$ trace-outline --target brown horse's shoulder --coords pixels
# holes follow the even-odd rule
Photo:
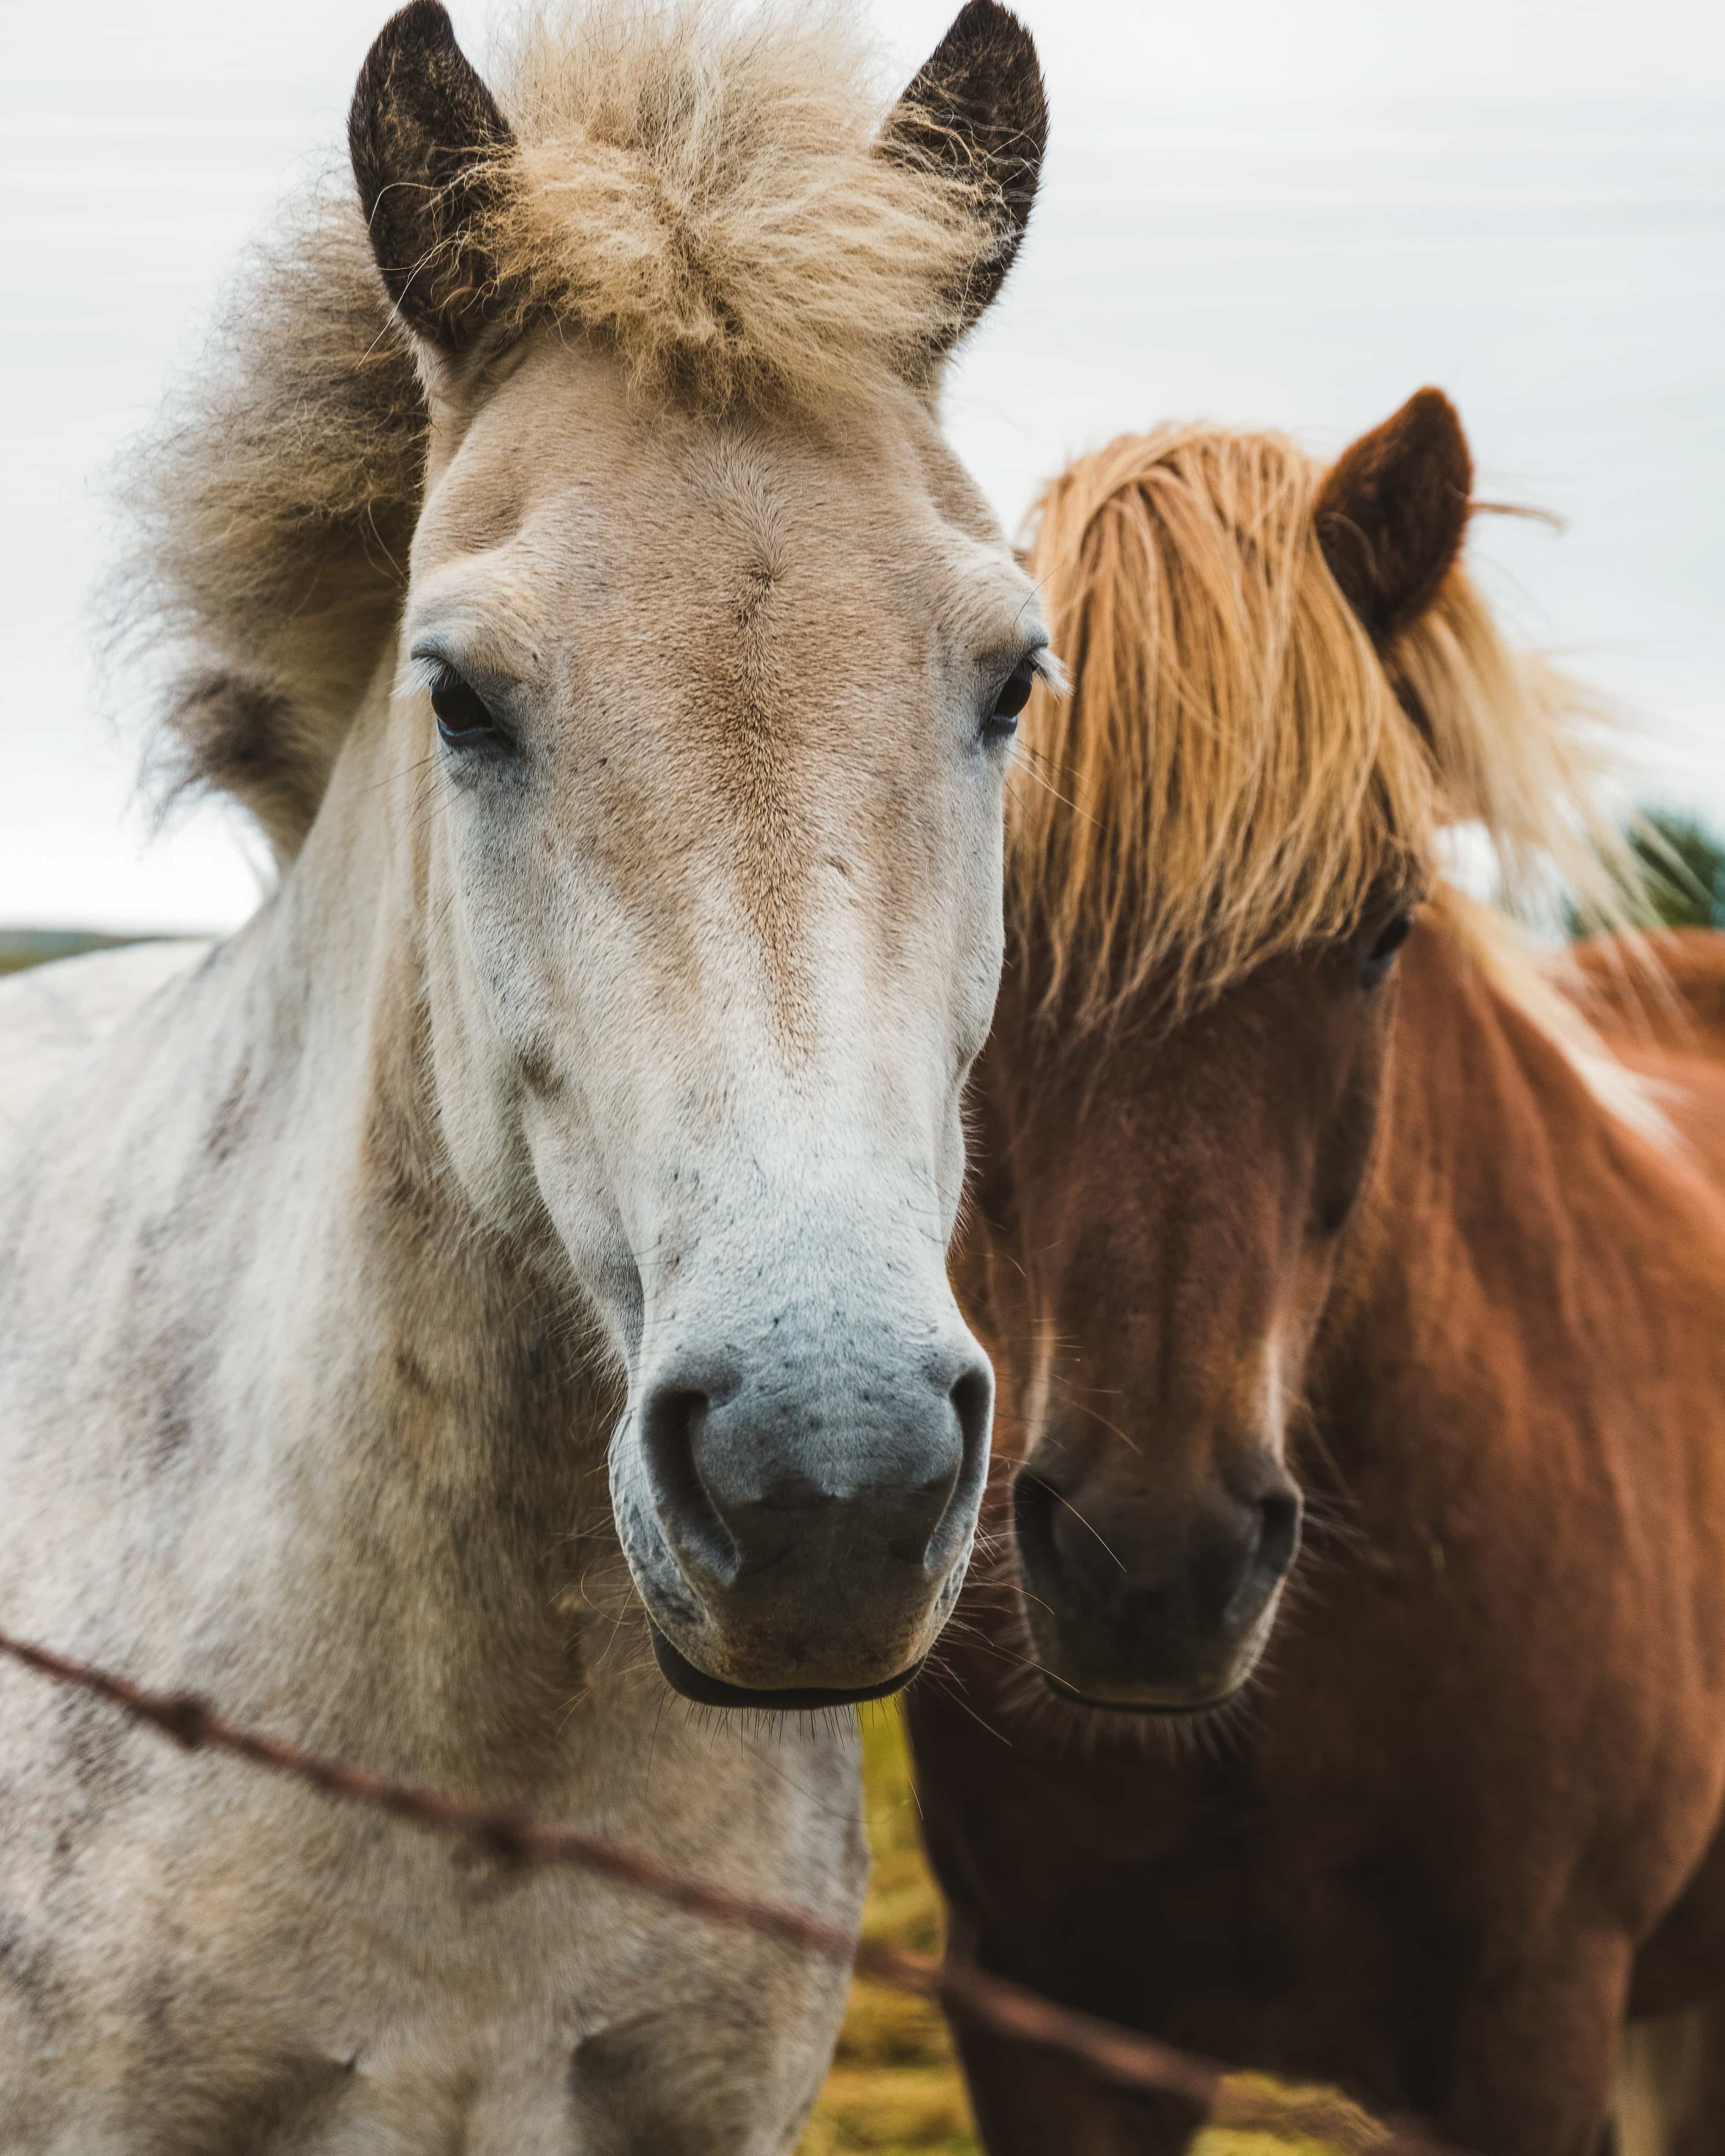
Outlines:
[[[1436,1140],[1433,1151],[1448,1164],[1427,1199],[1453,1212],[1455,1185],[1471,1178],[1490,1190],[1492,1213],[1522,1214],[1557,1251],[1579,1234],[1602,1260],[1639,1239],[1672,1233],[1718,1246],[1722,1293],[1725,1287],[1725,934],[1676,931],[1650,938],[1599,937],[1577,945],[1553,964],[1429,925],[1409,942],[1399,1019],[1398,1120]]]

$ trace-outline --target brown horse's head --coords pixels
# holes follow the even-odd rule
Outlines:
[[[1394,1029],[1396,957],[1425,891],[1438,826],[1472,815],[1498,833],[1529,832],[1561,747],[1540,677],[1516,669],[1456,562],[1469,510],[1471,459],[1453,409],[1428,389],[1324,472],[1283,439],[1187,429],[1122,442],[1070,470],[1044,501],[1037,560],[1075,684],[1067,706],[1038,694],[1029,732],[1046,784],[1016,803],[1008,859],[1011,963],[978,1091],[984,1170],[967,1260],[1002,1373],[1002,1449],[1017,1453],[1012,1537],[1035,1659],[1058,1690],[1101,1705],[1180,1711],[1219,1703],[1241,1685],[1263,1651],[1300,1539],[1302,1499],[1287,1456],[1314,1343],[1359,1238]]]
[[[1407,900],[1388,893],[1357,932],[1327,947],[1272,956],[1236,988],[1162,1037],[1118,1046],[1089,1065],[1070,1058],[1027,1083],[1019,1059],[990,1054],[988,1152],[1009,1128],[1007,1174],[984,1185],[985,1208],[1008,1181],[1033,1186],[1011,1359],[1029,1383],[1002,1390],[1003,1417],[1015,1406],[1029,1454],[1013,1485],[1012,1519],[1036,1658],[1056,1684],[1098,1704],[1183,1710],[1217,1703],[1244,1681],[1264,1647],[1301,1535],[1301,1497],[1286,1458],[1308,1348],[1332,1289],[1338,1248],[1368,1169],[1392,1028],[1394,947],[1408,926]]]

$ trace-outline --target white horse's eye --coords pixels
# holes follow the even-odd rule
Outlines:
[[[983,729],[986,739],[997,741],[1009,738],[1016,732],[1018,719],[1027,705],[1036,676],[1035,660],[1031,654],[1021,659],[1000,688]]]
[[[475,690],[451,665],[440,664],[429,685],[430,698],[442,739],[450,746],[470,747],[489,742],[502,743],[509,739]]]

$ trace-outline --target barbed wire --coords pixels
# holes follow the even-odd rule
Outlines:
[[[1192,2103],[1212,2123],[1325,2143],[1339,2156],[1462,2156],[1412,2128],[1387,2124],[1331,2087],[1285,2085],[1230,2067],[1050,1999],[963,1960],[933,1961],[838,1928],[805,1909],[762,1901],[681,1872],[655,1856],[510,1808],[470,1805],[430,1789],[396,1782],[239,1725],[191,1692],[162,1693],[0,1630],[0,1653],[51,1681],[93,1694],[188,1750],[212,1749],[300,1782],[336,1799],[386,1813],[418,1830],[465,1840],[508,1869],[572,1865],[648,1894],[709,1921],[747,1928],[794,1948],[848,1964],[857,1977],[921,1997],[1006,2037],[1066,2052],[1111,2085],[1132,2092],[1170,2094]]]

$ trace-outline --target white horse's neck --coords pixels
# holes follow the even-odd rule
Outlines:
[[[162,1686],[187,1685],[250,1723],[398,1777],[589,1824],[699,1874],[855,1922],[864,1874],[852,1732],[824,1717],[773,1733],[712,1730],[658,1676],[618,1548],[603,1465],[613,1404],[585,1375],[579,1316],[526,1235],[481,1226],[444,1153],[424,1068],[425,868],[413,774],[388,767],[377,713],[362,724],[306,854],[246,931],[165,983],[160,952],[138,952],[137,993],[120,1016],[116,962],[99,961],[88,1022],[34,1027],[54,1078],[0,1144],[0,1625]],[[569,1871],[542,1872],[477,1907],[449,1847],[208,1757],[192,1758],[18,1671],[0,1669],[6,1806],[0,1918],[52,1987],[0,1984],[0,2104],[18,2148],[254,2146],[264,2112],[306,2149],[663,2146],[781,2149],[807,2107],[842,2009],[844,1976],[741,1932],[691,1938],[683,1912]],[[0,1062],[31,1032],[30,1012],[84,998],[80,977],[0,994]]]
[[[421,935],[429,865],[413,773],[393,770],[380,701],[355,730],[308,846],[259,916],[162,1004],[146,1007],[80,1080],[86,1129],[108,1133],[90,1171],[112,1189],[114,1148],[128,1152],[122,1219],[103,1223],[108,1256],[131,1249],[124,1289],[100,1301],[103,1345],[82,1359],[112,1378],[86,1393],[80,1419],[100,1428],[105,1475],[139,1500],[103,1516],[95,1531],[125,1544],[121,1569],[179,1640],[206,1624],[228,1633],[255,1710],[292,1714],[300,1734],[423,1774],[531,1785],[538,1748],[583,1684],[583,1621],[564,1593],[619,1570],[603,1465],[611,1408],[588,1373],[579,1312],[531,1240],[484,1228],[449,1168],[429,1084]],[[103,1261],[74,1232],[58,1258],[74,1276]]]

